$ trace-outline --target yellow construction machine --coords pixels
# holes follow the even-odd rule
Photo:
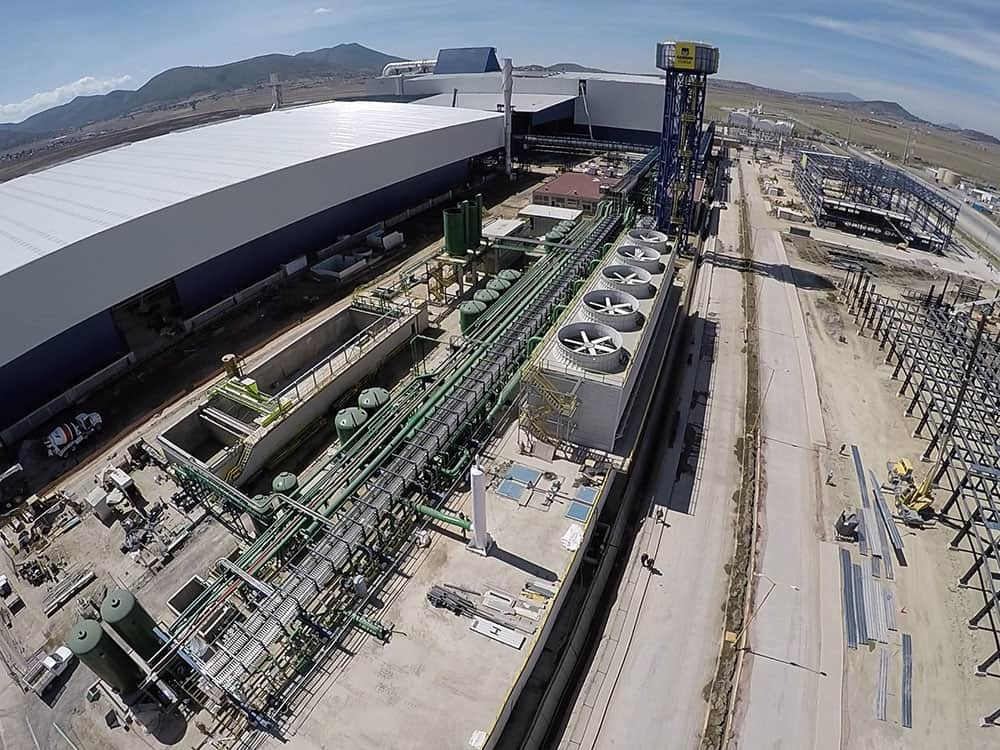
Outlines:
[[[893,491],[899,513],[906,522],[915,521],[914,514],[924,521],[934,517],[932,487],[933,479],[938,467],[934,466],[927,473],[923,480],[918,485],[914,480],[912,463],[907,458],[902,458],[897,461],[887,463],[888,476],[887,485]]]

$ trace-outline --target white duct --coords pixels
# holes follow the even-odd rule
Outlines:
[[[512,62],[511,58],[504,58],[502,65],[502,87],[504,103],[505,171],[508,179],[513,179],[511,146],[512,132],[512,110],[511,105],[513,85]]]
[[[487,555],[493,542],[487,529],[486,492],[486,481],[485,474],[476,461],[470,469],[470,481],[472,493],[472,525],[471,538],[468,544],[469,549],[479,554]]]
[[[382,77],[387,77],[393,75],[424,73],[433,72],[436,64],[436,59],[431,59],[427,60],[422,60],[402,61],[389,63],[383,68]]]

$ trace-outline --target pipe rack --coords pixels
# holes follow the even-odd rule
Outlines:
[[[282,686],[269,685],[264,696],[248,679],[270,655],[271,646],[296,628],[296,621],[328,618],[331,608],[322,606],[331,595],[341,601],[327,640],[357,618],[364,597],[345,589],[331,590],[336,579],[359,570],[377,575],[404,545],[416,521],[417,511],[439,513],[446,496],[432,492],[439,459],[455,448],[471,430],[487,421],[487,413],[517,373],[528,352],[529,340],[549,327],[553,308],[571,295],[574,281],[585,274],[619,230],[623,218],[605,202],[594,220],[571,235],[573,249],[556,249],[538,260],[462,339],[459,351],[435,381],[417,380],[394,399],[314,477],[298,487],[292,499],[310,509],[310,513],[299,513],[293,505],[279,506],[272,523],[235,562],[242,571],[258,580],[268,580],[275,593],[260,597],[245,622],[232,624],[218,640],[215,650],[203,660],[185,654],[200,674],[203,692],[240,708],[254,726],[274,730],[263,718]],[[171,641],[163,656],[181,646],[243,582],[219,579],[170,627]],[[318,521],[312,514],[317,512],[332,523]],[[373,560],[372,549],[384,559]],[[279,556],[284,562],[271,565]]]

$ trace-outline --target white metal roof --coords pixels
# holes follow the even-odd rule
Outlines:
[[[457,107],[497,112],[503,103],[503,93],[467,93],[459,92],[456,97],[451,93],[442,93],[418,100],[413,103],[442,107],[451,107],[455,97]],[[575,99],[575,95],[534,93],[514,93],[511,98],[511,104],[515,111],[531,113],[541,112],[549,108]]]
[[[524,222],[516,219],[508,219],[498,218],[483,227],[482,231],[484,236],[492,238],[501,238],[511,236],[520,232],[524,226]]]
[[[518,215],[523,216],[549,218],[561,221],[566,220],[574,221],[580,218],[584,214],[582,210],[535,204],[529,204],[518,211]]]
[[[302,163],[367,146],[482,118],[482,113],[457,109],[450,112],[374,102],[336,102],[276,111],[176,132],[104,151],[0,184],[0,275],[55,250],[151,212],[229,186]]]
[[[181,131],[105,151],[0,184],[0,320],[21,322],[18,326],[5,325],[0,341],[0,366],[81,321],[158,283],[264,235],[329,208],[449,164],[503,147],[503,115],[473,110],[372,102],[336,102],[277,111]]]

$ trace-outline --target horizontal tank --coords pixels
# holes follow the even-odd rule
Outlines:
[[[282,494],[288,494],[294,491],[298,485],[298,479],[295,473],[287,472],[282,472],[275,476],[272,482],[272,489],[275,493]]]
[[[476,300],[469,300],[459,304],[460,330],[464,333],[469,329],[488,307],[484,303]]]
[[[78,622],[71,630],[67,645],[80,661],[109,686],[124,696],[135,692],[143,680],[144,674],[136,661],[94,620],[85,619]]]
[[[390,393],[386,389],[379,387],[371,387],[361,391],[358,401],[358,406],[371,416],[372,416],[384,407],[390,400]]]
[[[347,442],[365,424],[368,418],[368,414],[363,409],[356,407],[351,407],[340,410],[335,417],[335,427],[338,437],[342,444]]]
[[[492,304],[498,300],[500,296],[500,293],[494,289],[484,288],[474,292],[473,299],[482,303],[488,306]]]
[[[487,282],[486,287],[487,289],[491,289],[500,293],[506,292],[511,286],[511,282],[505,279],[497,277],[494,277]]]
[[[500,271],[497,275],[498,278],[504,279],[512,283],[512,284],[520,279],[522,275],[520,270],[509,268]]]

